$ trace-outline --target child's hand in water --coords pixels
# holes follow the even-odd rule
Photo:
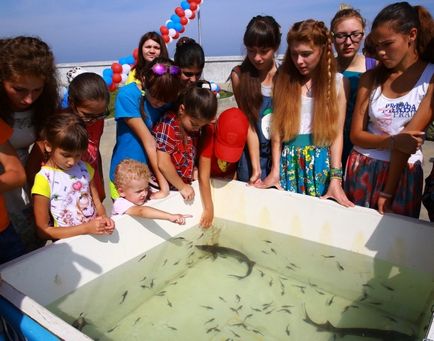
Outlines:
[[[192,201],[194,198],[195,194],[194,190],[192,186],[188,184],[185,184],[180,190],[180,194],[181,194],[185,201]]]
[[[176,223],[180,225],[184,225],[186,221],[186,218],[191,218],[192,216],[193,215],[185,214],[172,214],[170,218],[169,219],[170,222]]]

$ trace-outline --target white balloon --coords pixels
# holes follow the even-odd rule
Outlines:
[[[217,84],[212,82],[211,85],[211,90],[213,91],[217,91],[218,87]]]
[[[193,12],[189,9],[187,9],[183,12],[185,13],[185,17],[188,19],[192,16]]]
[[[171,38],[175,36],[177,32],[176,31],[176,30],[172,28],[170,29],[169,30],[169,34],[168,34]]]
[[[173,40],[173,38],[169,36],[169,40],[168,44],[170,44]]]
[[[132,67],[128,64],[122,64],[122,73],[124,74],[128,74],[130,72],[131,68]]]
[[[120,83],[123,84],[127,81],[128,75],[122,73],[121,76],[122,78]]]

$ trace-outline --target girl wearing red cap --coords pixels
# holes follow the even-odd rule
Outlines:
[[[249,124],[248,120],[244,113],[237,108],[230,108],[221,113],[216,123],[208,124],[204,130],[201,154],[199,160],[199,186],[204,210],[200,222],[200,226],[207,228],[211,226],[214,215],[210,184],[210,177],[218,177],[230,179],[234,179],[237,171],[237,164],[240,159],[247,140],[247,136]]]

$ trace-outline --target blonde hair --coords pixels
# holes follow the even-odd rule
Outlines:
[[[278,134],[285,141],[293,140],[298,134],[301,120],[301,88],[305,78],[301,75],[291,59],[291,45],[296,42],[306,43],[321,48],[322,50],[320,59],[312,77],[313,104],[312,131],[314,143],[319,146],[327,146],[332,144],[338,133],[338,113],[336,87],[336,63],[332,51],[332,43],[330,33],[323,22],[310,19],[295,23],[288,33],[287,38],[288,47],[282,64],[278,71],[274,84],[273,95],[273,115],[271,128],[273,132]]]
[[[149,183],[150,175],[149,167],[145,164],[132,159],[125,159],[118,164],[115,170],[114,179],[114,183],[117,189],[121,188],[124,189],[129,186],[130,182],[133,180],[146,179]]]

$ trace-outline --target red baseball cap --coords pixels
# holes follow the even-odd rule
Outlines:
[[[249,124],[247,117],[240,109],[233,107],[222,112],[218,118],[217,123],[215,146],[215,154],[218,159],[231,163],[239,161],[246,143]]]

